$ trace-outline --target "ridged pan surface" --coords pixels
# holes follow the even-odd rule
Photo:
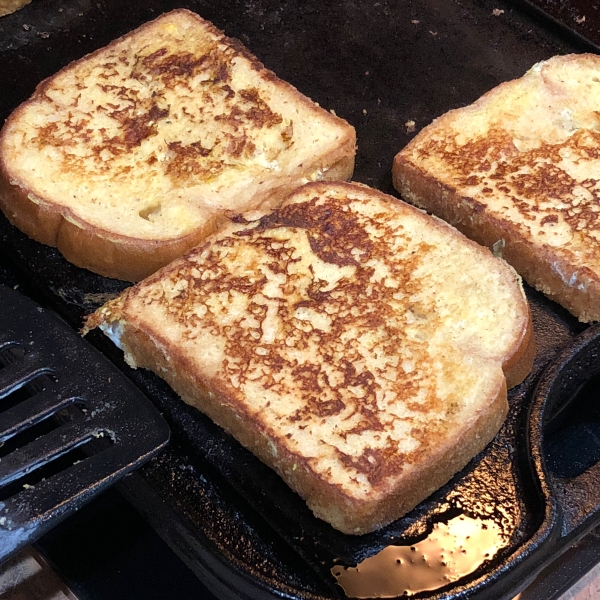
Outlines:
[[[455,519],[470,519],[496,531],[495,548],[461,575],[416,595],[431,598],[511,598],[545,566],[594,525],[598,518],[593,489],[595,470],[584,467],[585,475],[560,477],[560,452],[554,452],[550,467],[546,456],[555,439],[545,429],[561,420],[557,408],[576,392],[562,382],[594,343],[595,332],[528,287],[538,347],[534,371],[524,383],[510,392],[510,414],[497,438],[457,476],[408,515],[379,532],[359,537],[346,536],[314,518],[300,499],[279,478],[200,413],[182,403],[164,382],[147,372],[127,369],[118,351],[99,333],[89,339],[127,373],[160,409],[172,428],[172,445],[144,467],[121,488],[193,570],[223,598],[345,598],[331,569],[349,567],[391,546],[416,546]],[[38,82],[62,66],[165,11],[182,6],[195,11],[241,41],[269,67],[315,101],[351,122],[357,129],[358,153],[354,179],[394,195],[390,173],[393,156],[424,126],[448,110],[470,103],[500,82],[520,76],[535,63],[558,53],[595,51],[595,47],[520,4],[482,0],[419,1],[309,0],[303,2],[271,0],[175,2],[122,0],[74,1],[34,0],[30,6],[0,21],[0,81],[10,83],[0,96],[0,119],[31,94]],[[49,304],[77,329],[83,316],[126,287],[125,283],[100,277],[68,264],[57,252],[28,239],[0,218],[0,257],[29,294]],[[592,376],[590,356],[581,361],[581,377]],[[575,479],[578,493],[569,496]]]

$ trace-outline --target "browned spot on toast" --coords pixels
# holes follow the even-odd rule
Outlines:
[[[278,128],[278,143],[273,144],[265,160],[274,160],[279,152],[290,145],[293,133],[293,124],[271,109],[255,87],[233,89],[231,69],[232,50],[213,48],[198,56],[189,52],[175,52],[170,48],[162,47],[146,55],[116,57],[97,66],[95,74],[98,89],[106,96],[97,104],[92,104],[87,115],[73,114],[59,124],[51,123],[39,129],[35,139],[38,147],[53,146],[60,150],[56,160],[63,160],[64,168],[83,176],[112,169],[118,174],[127,174],[129,170],[106,161],[110,157],[121,157],[153,136],[164,136],[162,157],[153,150],[143,160],[172,179],[175,185],[181,186],[192,180],[204,181],[216,177],[227,169],[236,167],[240,160],[252,158],[257,149],[256,137],[261,129]],[[197,140],[185,143],[169,139],[168,125],[176,121],[189,128],[185,135],[198,135]],[[169,99],[180,88],[184,88],[191,99],[176,110]],[[115,136],[105,127],[99,127],[93,117],[96,111],[114,121]]]
[[[565,157],[574,156],[576,161],[600,158],[600,131],[580,129],[561,144],[543,143],[532,149],[519,151],[514,145],[513,136],[500,129],[491,129],[484,137],[473,139],[461,145],[452,139],[432,139],[417,149],[416,156],[423,160],[430,160],[435,157],[448,166],[450,179],[457,188],[480,187],[482,193],[489,195],[496,189],[506,196],[507,201],[527,220],[538,221],[543,225],[556,223],[560,217],[575,231],[579,231],[584,236],[600,231],[600,211],[597,207],[600,194],[600,185],[597,179],[576,180],[562,165]],[[476,212],[486,210],[485,204],[470,199],[470,203]],[[575,193],[582,188],[590,193]]]
[[[404,236],[410,241],[410,234],[395,232],[382,220],[360,217],[349,206],[334,198],[315,197],[309,202],[290,204],[263,217],[257,222],[247,222],[241,217],[234,218],[242,227],[230,235],[222,236],[206,249],[199,264],[195,258],[170,275],[173,285],[188,279],[177,295],[168,299],[152,294],[145,301],[164,303],[165,309],[193,336],[197,326],[208,328],[215,336],[226,340],[225,359],[220,377],[240,390],[251,380],[276,393],[289,391],[289,381],[277,379],[280,373],[288,374],[305,400],[303,406],[284,418],[299,426],[321,420],[335,418],[339,426],[333,433],[343,439],[368,431],[386,433],[394,421],[379,409],[386,370],[363,363],[360,335],[348,337],[347,331],[381,332],[371,351],[391,358],[398,355],[398,343],[403,337],[397,321],[398,304],[394,297],[398,288],[417,295],[421,283],[410,275],[419,266],[421,253],[427,253],[427,245],[421,242],[400,268],[385,236]],[[324,262],[339,267],[355,267],[352,278],[341,279],[335,287],[314,275],[302,288],[304,295],[299,295],[294,266],[301,258],[295,255],[295,247],[271,234],[280,228],[306,232],[312,252]],[[404,460],[398,453],[394,439],[381,437],[385,445],[378,450],[367,449],[357,456],[340,456],[340,460],[361,470],[373,485],[399,469]],[[223,255],[248,258],[244,248],[259,249],[263,265],[280,277],[281,297],[264,295],[268,280],[257,265],[242,276],[229,270],[222,262]],[[415,394],[428,375],[429,366],[424,365],[410,374],[397,367],[387,389],[403,398]],[[210,299],[216,295],[231,303],[236,293],[251,298],[245,313],[238,319],[223,321],[220,308],[212,312]],[[423,401],[409,404],[415,414],[434,413],[445,414],[446,409],[438,396],[431,394]],[[368,260],[381,261],[395,277],[395,286],[373,285],[374,271]],[[279,346],[267,344],[259,355],[257,351],[267,322],[273,315],[277,317]],[[329,317],[328,328],[320,328],[310,321],[298,318],[298,309],[307,309]],[[406,310],[424,319],[435,318],[425,299],[420,306],[411,305]],[[298,362],[291,350],[317,352],[310,362]],[[430,442],[425,431],[415,426],[413,432],[421,445],[427,446]],[[408,346],[404,349],[417,355],[423,342],[412,340]],[[199,319],[197,306],[209,307]],[[365,222],[378,233],[369,235]],[[200,276],[191,278],[189,273],[199,269]]]

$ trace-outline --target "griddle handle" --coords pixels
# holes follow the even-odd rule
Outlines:
[[[600,374],[600,323],[587,329],[576,338],[574,342],[559,353],[542,375],[535,389],[529,420],[528,442],[532,457],[534,468],[537,472],[542,490],[547,499],[549,510],[555,512],[561,538],[569,538],[574,543],[600,524],[600,461],[594,464],[582,473],[573,477],[560,477],[550,471],[544,451],[545,439],[551,430],[551,424],[561,420],[561,413],[577,395],[584,385]]]

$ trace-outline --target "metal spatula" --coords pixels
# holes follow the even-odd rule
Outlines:
[[[0,286],[0,562],[33,541],[109,486],[156,454],[169,441],[169,428],[154,406],[125,375],[51,311],[45,310],[21,294],[5,286]]]

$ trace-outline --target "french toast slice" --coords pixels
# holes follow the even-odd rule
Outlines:
[[[0,17],[11,14],[31,2],[31,0],[0,0]]]
[[[35,240],[56,247],[69,261],[105,276],[132,281],[141,279],[197,244],[222,223],[226,211],[238,212],[276,205],[299,184],[322,179],[349,179],[353,172],[356,138],[354,128],[276,77],[242,46],[191,11],[180,9],[165,14],[95,52],[71,64],[40,84],[32,97],[13,112],[0,133],[0,207],[11,222]]]
[[[166,380],[184,401],[200,409],[278,473],[304,499],[315,514],[346,534],[360,534],[378,529],[404,514],[451,478],[495,436],[507,413],[507,388],[520,382],[530,372],[535,348],[529,309],[519,277],[509,265],[443,222],[403,202],[360,184],[316,181],[297,189],[278,210],[240,215],[201,245],[115,298],[88,317],[85,330],[100,327],[123,351],[130,366],[148,368]]]
[[[528,283],[564,307],[583,322],[600,321],[600,57],[591,54],[557,56],[535,65],[521,78],[501,84],[471,105],[448,112],[423,129],[393,160],[393,183],[403,198],[451,223],[469,237],[493,249],[510,263]]]

